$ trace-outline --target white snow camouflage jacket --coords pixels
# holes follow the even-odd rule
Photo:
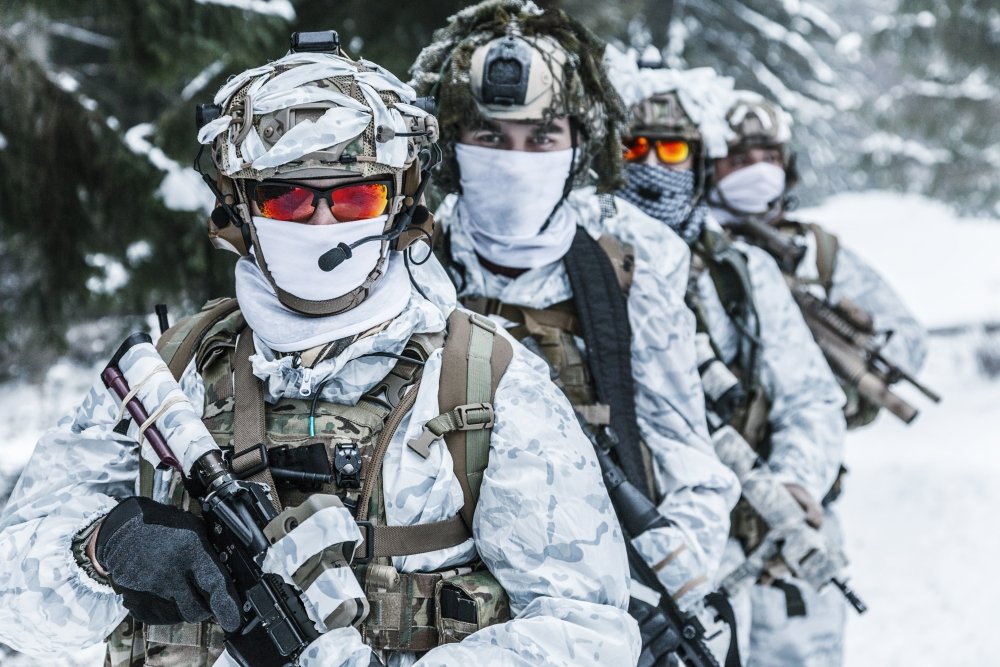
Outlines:
[[[635,246],[636,262],[628,300],[629,319],[632,331],[632,363],[636,389],[636,408],[640,431],[655,460],[655,476],[662,499],[658,510],[674,525],[645,532],[632,541],[643,558],[658,569],[660,579],[667,591],[676,592],[689,587],[677,602],[689,608],[711,590],[723,553],[729,529],[729,514],[739,496],[738,480],[716,457],[708,437],[703,393],[697,370],[694,343],[694,318],[683,302],[690,254],[683,240],[668,231],[652,242],[653,230],[668,229],[629,204],[617,201],[617,213],[602,222],[600,200],[591,187],[574,190],[563,204],[577,216],[577,223],[596,237],[605,232]],[[562,261],[527,271],[515,279],[494,274],[482,267],[460,219],[459,197],[451,194],[435,213],[435,221],[450,232],[451,255],[461,269],[451,269],[463,296],[483,296],[526,307],[544,308],[572,297],[572,290]],[[577,346],[585,352],[583,339],[577,339]],[[645,227],[646,237],[635,231]],[[496,320],[511,325],[497,315]]]
[[[848,248],[839,245],[832,275],[830,293],[821,295],[834,304],[843,299],[849,299],[872,315],[875,332],[893,332],[883,349],[885,357],[913,376],[922,368],[927,353],[926,332],[892,288],[873,267]],[[803,280],[814,281],[818,279],[817,256],[817,243],[814,234],[808,232],[795,238],[806,247],[806,253],[796,267],[796,277]]]
[[[760,324],[761,350],[761,381],[771,403],[769,419],[772,452],[768,462],[782,482],[802,485],[817,501],[823,498],[836,478],[843,460],[846,428],[842,411],[844,395],[805,323],[776,263],[765,251],[737,240],[733,245],[747,257],[754,301]],[[697,284],[699,297],[711,338],[721,350],[724,362],[731,363],[736,358],[740,334],[721,305],[715,286],[708,272],[702,272]],[[721,231],[713,218],[707,224]]]
[[[451,549],[394,559],[400,571],[430,571],[473,560],[476,550],[510,596],[513,620],[481,631],[459,643],[438,647],[421,657],[401,652],[390,654],[389,665],[524,665],[635,664],[640,642],[635,621],[627,614],[628,570],[621,533],[591,448],[562,393],[549,380],[545,364],[516,342],[515,354],[495,394],[496,421],[474,525],[474,539]],[[0,577],[0,640],[19,650],[41,656],[70,651],[102,641],[127,614],[120,599],[109,587],[88,576],[71,553],[71,541],[124,497],[136,494],[140,449],[133,437],[113,432],[119,409],[99,380],[82,403],[41,438],[0,519],[0,556],[6,565]],[[383,468],[388,524],[409,525],[446,519],[461,510],[463,496],[446,447],[434,445],[426,460],[403,445],[419,434],[425,421],[437,415],[441,350],[428,359],[414,407],[394,434]],[[360,340],[314,369],[313,384],[333,375],[323,389],[324,400],[351,403],[389,372],[394,359],[360,356],[375,351],[400,353],[410,334],[443,330],[448,311],[435,304],[455,304],[454,290],[440,266],[433,260],[420,268],[421,287],[435,297],[432,304],[413,291],[407,308],[385,330]],[[298,396],[303,370],[291,367],[290,357],[276,359],[266,350],[252,358],[255,374],[267,380],[266,396]],[[337,642],[321,642],[322,665],[368,665],[370,652],[355,629],[337,628]],[[203,405],[203,384],[191,366],[180,384],[196,406]]]

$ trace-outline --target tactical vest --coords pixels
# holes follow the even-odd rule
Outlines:
[[[253,377],[248,358],[253,351],[252,335],[233,298],[209,302],[199,314],[176,323],[158,342],[158,349],[177,379],[193,358],[205,387],[203,422],[224,451],[231,449],[231,468],[238,477],[268,484],[283,507],[298,506],[313,493],[336,494],[354,513],[364,536],[352,567],[367,596],[370,612],[358,630],[375,652],[397,650],[423,652],[442,644],[459,641],[481,628],[510,619],[508,595],[479,560],[445,571],[426,573],[397,572],[391,557],[428,552],[461,544],[469,538],[483,472],[487,466],[496,387],[511,358],[512,349],[488,319],[456,310],[448,319],[447,336],[413,336],[392,370],[354,405],[340,405],[316,399],[282,399],[272,405],[264,404],[261,383]],[[419,452],[442,436],[452,456],[465,501],[460,514],[448,520],[414,526],[387,526],[381,476],[383,458],[393,435],[416,398],[423,363],[444,341],[439,397],[440,415],[428,421],[421,436],[407,445]],[[222,651],[223,632],[215,622],[144,627],[129,616],[109,638],[106,664],[112,667],[161,666],[209,667]],[[177,476],[157,470],[141,458],[139,491],[199,515],[201,509],[188,495]],[[329,483],[309,473],[317,469],[334,476]],[[247,437],[245,424],[258,424],[258,431]]]
[[[726,235],[707,228],[692,246],[692,258],[687,292],[685,299],[689,309],[695,314],[697,333],[707,336],[717,359],[726,364],[739,381],[742,388],[743,399],[732,407],[732,414],[719,414],[719,419],[735,428],[754,449],[765,459],[769,456],[770,417],[770,400],[760,378],[760,329],[746,256],[731,244]],[[727,363],[722,357],[718,346],[712,338],[701,302],[698,284],[700,276],[707,271],[723,308],[738,334],[737,355]],[[703,365],[699,370],[703,375],[706,369]]]
[[[515,324],[506,331],[541,355],[548,363],[553,374],[553,380],[563,391],[579,416],[587,425],[596,427],[607,426],[610,421],[610,406],[598,402],[593,379],[586,358],[576,340],[584,336],[572,298],[541,309],[503,302],[498,299],[479,296],[467,296],[460,299],[465,308],[485,316],[498,315]],[[632,283],[635,259],[633,247],[610,235],[603,235],[597,241],[610,260],[620,289],[627,296]],[[647,491],[654,498],[655,488],[651,455],[644,443],[641,447]]]
[[[764,460],[770,456],[770,399],[760,379],[760,330],[746,255],[736,249],[723,233],[705,228],[697,242],[692,245],[692,259],[686,301],[695,316],[698,334],[706,336],[714,353],[713,362],[723,362],[739,382],[741,390],[738,399],[727,404],[729,414],[717,414],[718,420],[735,428]],[[698,283],[701,275],[707,271],[723,308],[738,334],[737,354],[729,363],[723,359],[718,346],[712,339],[701,303]],[[742,496],[731,513],[731,532],[748,554],[760,544],[769,527]],[[713,384],[708,376],[711,364],[699,363],[699,369],[708,407],[713,404],[709,389]]]

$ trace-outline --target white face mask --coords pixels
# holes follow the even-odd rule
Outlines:
[[[738,170],[719,180],[714,188],[719,192],[710,199],[710,203],[716,206],[713,211],[721,222],[728,222],[736,219],[736,214],[719,206],[724,202],[727,207],[747,215],[762,215],[776,210],[785,189],[786,181],[785,170],[779,166],[764,162],[760,162]]]
[[[261,246],[259,250],[275,283],[282,289],[300,298],[313,301],[329,300],[344,295],[361,285],[379,261],[382,242],[372,241],[354,248],[350,257],[330,271],[321,270],[318,263],[320,257],[341,243],[350,244],[369,236],[381,235],[388,217],[384,215],[376,218],[324,225],[312,225],[271,219],[258,216],[253,217],[254,226]],[[258,251],[256,247],[252,250],[256,256]]]
[[[562,208],[553,215],[562,198],[573,160],[573,149],[547,152],[530,152],[494,149],[457,143],[455,148],[461,176],[462,196],[461,203],[466,214],[464,218],[477,251],[488,260],[504,266],[516,268],[533,268],[547,264],[562,257],[568,249],[575,233],[574,221]],[[547,220],[550,224],[542,231]]]

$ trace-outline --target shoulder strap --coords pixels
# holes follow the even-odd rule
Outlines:
[[[254,375],[249,358],[254,352],[253,335],[249,328],[245,328],[238,340],[235,352],[234,367],[234,405],[232,470],[238,477],[250,481],[263,483],[270,488],[271,500],[277,512],[281,513],[281,505],[276,486],[268,466],[265,430],[265,409],[262,382]]]
[[[756,385],[758,381],[758,354],[760,346],[760,325],[753,295],[752,285],[746,256],[731,244],[725,235],[706,228],[693,248],[704,264],[709,273],[725,312],[740,334],[739,365],[745,384]]]
[[[815,237],[817,251],[816,262],[819,281],[828,296],[833,286],[833,276],[835,271],[839,247],[839,238],[816,224],[808,224],[807,227]]]
[[[207,302],[199,313],[180,320],[161,335],[155,346],[167,364],[175,379],[179,380],[184,370],[194,357],[201,342],[213,327],[238,309],[238,301],[234,298],[228,297]]]
[[[598,403],[610,406],[610,426],[617,436],[616,456],[627,478],[647,495],[652,496],[652,490],[647,486],[641,451],[640,436],[635,407],[635,388],[632,365],[632,334],[629,321],[627,299],[620,288],[616,272],[605,250],[582,228],[578,228],[569,251],[563,258],[587,349],[587,363],[591,373]]]
[[[464,504],[461,515],[466,526],[471,532],[483,474],[488,463],[491,429],[494,423],[493,399],[500,380],[513,357],[513,349],[508,340],[498,334],[496,323],[480,315],[455,309],[449,317],[447,338],[444,343],[439,393],[440,414],[426,423],[422,435],[407,445],[425,457],[430,443],[443,436],[453,460],[454,472],[463,490]]]
[[[611,234],[604,234],[597,241],[599,246],[604,250],[613,267],[618,284],[624,295],[628,295],[633,281],[635,262],[635,254],[633,246],[620,240]]]

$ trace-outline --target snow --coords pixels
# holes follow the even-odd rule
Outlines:
[[[209,4],[220,5],[244,10],[265,15],[277,16],[288,21],[294,21],[296,17],[295,9],[289,0],[196,0],[198,4]]]
[[[851,562],[851,585],[870,607],[863,617],[849,612],[846,667],[934,665],[993,665],[1000,650],[1000,636],[993,628],[1000,591],[1000,579],[991,576],[1000,555],[1000,534],[995,529],[1000,494],[1000,379],[986,378],[975,361],[977,352],[992,350],[1000,363],[1000,341],[972,326],[960,335],[932,337],[927,365],[920,378],[945,397],[937,406],[903,386],[898,392],[921,409],[921,415],[907,428],[888,414],[848,437],[846,491],[839,503]],[[799,219],[822,223],[840,236],[842,242],[878,267],[914,311],[928,326],[946,327],[1000,320],[1000,262],[994,261],[1000,244],[1000,225],[995,221],[958,218],[947,206],[918,196],[872,192],[834,197],[818,207],[795,212]],[[55,363],[39,386],[18,382],[0,385],[0,475],[9,482],[29,457],[35,439],[81,398],[99,369],[76,366],[64,360]],[[44,662],[57,667],[98,667],[103,652],[95,646],[72,660]],[[2,667],[25,667],[39,663],[24,656],[5,657],[0,646]]]
[[[8,145],[8,141],[6,137],[6,136],[1,133],[0,134],[0,150],[5,150]]]
[[[189,100],[200,91],[216,76],[222,71],[226,64],[226,59],[220,59],[213,62],[190,81],[182,90],[180,96],[184,100]]]
[[[103,294],[111,294],[126,285],[129,279],[129,273],[122,264],[113,258],[102,253],[96,253],[85,256],[85,262],[92,267],[103,269],[105,277],[90,276],[86,282],[86,288],[92,292]]]
[[[907,386],[897,392],[922,410],[910,427],[885,414],[869,427],[848,435],[846,492],[839,503],[852,565],[851,584],[871,609],[862,617],[849,613],[845,665],[909,666],[914,665],[992,665],[1000,648],[1000,636],[991,628],[1000,598],[1000,580],[991,576],[1000,555],[1000,534],[994,529],[1000,496],[1000,379],[986,379],[975,362],[977,349],[1000,349],[1000,342],[972,326],[963,335],[931,338],[927,364],[920,379],[944,397],[936,406]],[[1000,263],[996,262],[996,248],[1000,248],[1000,225],[996,221],[960,219],[944,205],[916,195],[904,196],[874,192],[834,197],[819,208],[795,212],[800,219],[820,223],[838,234],[843,243],[879,268],[919,318],[930,327],[946,327],[1000,319]]]
[[[804,209],[793,214],[797,219],[820,223],[838,234],[843,244],[877,267],[890,281],[894,288],[926,327],[942,327],[988,321],[1000,321],[1000,263],[996,260],[1000,247],[1000,224],[991,219],[961,219],[945,205],[920,196],[870,192],[835,196],[818,209]]]
[[[183,167],[149,142],[148,138],[154,130],[152,124],[145,123],[134,126],[125,132],[124,143],[136,154],[145,155],[154,166],[167,173],[158,190],[158,194],[169,209],[180,211],[197,211],[210,212],[214,206],[214,197],[204,183],[200,175],[190,167]]]
[[[861,145],[862,152],[871,154],[874,161],[880,165],[887,164],[891,157],[900,156],[911,159],[926,166],[942,165],[952,162],[952,156],[949,151],[942,149],[933,149],[923,143],[913,140],[905,139],[897,135],[883,132],[877,132],[866,138]]]

